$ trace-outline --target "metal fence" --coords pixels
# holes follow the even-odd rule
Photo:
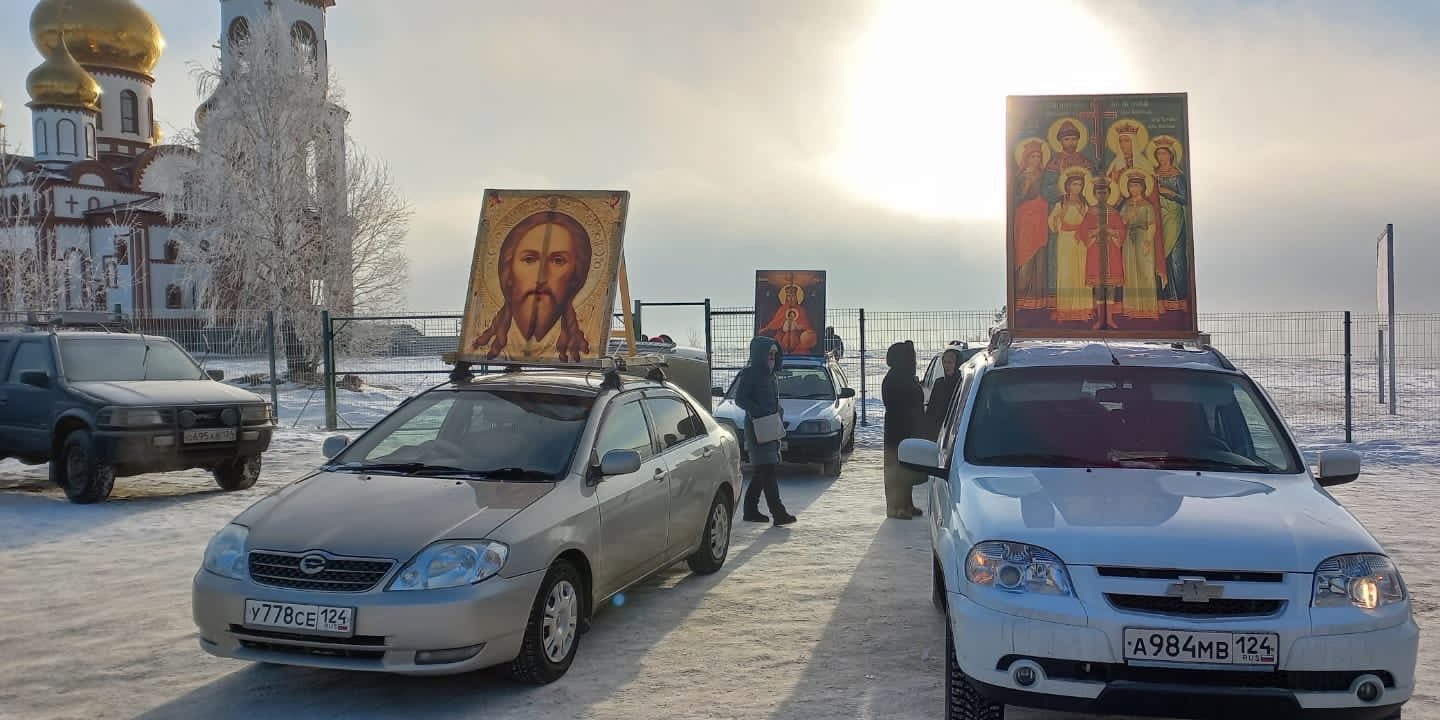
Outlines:
[[[446,380],[449,370],[440,355],[458,348],[461,312],[328,319],[294,314],[279,324],[266,311],[237,311],[199,319],[140,314],[126,319],[135,329],[175,339],[208,368],[224,370],[226,380],[276,400],[277,412],[285,426],[367,428],[409,396]],[[1395,323],[1395,377],[1390,378],[1386,317],[1335,312],[1201,314],[1200,326],[1212,343],[1266,388],[1299,435],[1308,442],[1433,441],[1440,437],[1440,314],[1398,314]],[[885,351],[894,341],[914,341],[923,366],[953,340],[984,342],[996,316],[986,311],[885,311],[830,308],[825,316],[845,344],[841,367],[861,396],[861,410],[869,421],[883,417],[878,389],[885,372]],[[716,385],[726,385],[745,362],[755,325],[751,307],[714,308],[699,302]],[[25,324],[26,314],[0,313],[0,325]]]
[[[1396,395],[1382,398],[1382,371],[1377,338],[1385,317],[1335,312],[1201,314],[1200,325],[1213,344],[1260,383],[1279,406],[1299,436],[1309,442],[1432,440],[1440,436],[1440,314],[1399,315],[1396,321]],[[387,343],[366,343],[367,353],[338,352],[328,375],[336,389],[334,427],[366,427],[394,407],[403,397],[445,380],[449,369],[439,356],[458,346],[460,312],[423,315],[336,319],[336,332],[349,327],[366,336],[391,338]],[[984,342],[997,317],[989,311],[880,311],[842,308],[827,310],[826,320],[845,344],[841,365],[851,385],[858,390],[865,419],[882,417],[878,388],[886,372],[885,351],[893,342],[914,341],[922,367],[952,341]],[[715,385],[726,385],[748,358],[748,344],[754,333],[753,308],[709,308],[704,321]]]

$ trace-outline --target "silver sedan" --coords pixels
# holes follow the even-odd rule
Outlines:
[[[213,536],[194,579],[192,605],[202,648],[213,655],[273,663],[410,674],[449,674],[506,664],[521,681],[549,683],[568,671],[593,610],[615,594],[682,559],[699,574],[719,571],[728,554],[732,513],[741,485],[739,447],[691,397],[670,383],[576,371],[505,373],[442,386],[412,398],[352,443],[338,436],[325,443],[330,460],[316,472],[259,500]]]

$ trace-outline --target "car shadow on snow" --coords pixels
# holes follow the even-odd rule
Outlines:
[[[943,613],[931,604],[931,555],[927,516],[910,520],[885,520],[875,531],[874,537],[843,591],[819,642],[813,647],[805,671],[790,693],[768,717],[772,720],[801,720],[869,717],[899,720],[943,717],[945,697],[945,623]],[[1083,717],[1066,713],[1006,708],[1007,720],[1058,720]],[[925,487],[915,488],[916,503],[925,506]]]
[[[132,520],[145,514],[168,510],[184,504],[240,494],[223,492],[205,477],[193,480],[187,479],[183,484],[172,481],[156,485],[137,484],[125,486],[125,478],[120,479],[112,496],[103,502],[85,505],[71,503],[61,490],[45,479],[23,478],[23,482],[14,482],[15,478],[0,477],[0,516],[12,516],[0,528],[0,548],[19,549],[64,539],[77,534],[92,533],[103,526],[122,521]],[[259,497],[266,490],[258,486],[242,493]]]
[[[588,717],[588,709],[605,703],[644,672],[648,651],[697,612],[715,619],[704,624],[720,633],[735,611],[718,601],[706,602],[712,588],[745,569],[748,562],[771,547],[788,542],[792,534],[783,528],[737,522],[732,532],[732,546],[724,568],[709,576],[694,575],[682,561],[633,587],[597,611],[590,631],[583,635],[577,656],[567,676],[543,688],[510,681],[503,666],[457,676],[416,677],[251,664],[138,716],[134,720],[164,720],[174,718],[249,719],[257,716],[375,718],[475,718]],[[782,495],[790,511],[800,514],[828,488],[833,479],[784,474],[780,478]],[[222,661],[228,666],[242,665],[234,661]]]

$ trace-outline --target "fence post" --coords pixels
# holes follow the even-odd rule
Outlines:
[[[713,382],[713,331],[711,315],[711,300],[705,297],[704,304],[704,332],[705,350],[707,359],[707,363],[712,369],[712,384]]]
[[[1389,332],[1388,344],[1390,369],[1389,378],[1390,401],[1389,408],[1390,414],[1394,415],[1398,413],[1397,360],[1396,338],[1397,334],[1393,277],[1394,259],[1393,247],[1394,243],[1393,224],[1386,224],[1387,245],[1387,261],[1386,266],[1391,276],[1388,286],[1387,313],[1387,324]]]
[[[325,415],[326,429],[334,432],[338,427],[334,358],[333,333],[332,320],[328,310],[321,310],[322,332],[322,356],[324,368]]]
[[[279,411],[280,407],[278,399],[277,352],[277,340],[275,314],[272,310],[266,312],[266,338],[269,366],[269,377],[271,389],[272,411],[276,420],[280,418]]]
[[[1383,405],[1386,404],[1385,380],[1385,365],[1386,359],[1384,339],[1385,329],[1382,327],[1377,330],[1378,335],[1377,344],[1377,364],[1379,395],[1379,403]]]
[[[859,315],[860,372],[861,398],[861,426],[868,426],[867,380],[866,345],[866,330],[865,309],[859,308]]]
[[[633,309],[632,314],[634,326],[631,329],[632,334],[637,342],[641,340],[642,334],[642,316],[643,302],[636,298],[633,302]]]
[[[1344,389],[1345,417],[1344,421],[1345,443],[1349,444],[1353,442],[1352,389],[1352,320],[1351,311],[1346,310],[1344,314]]]

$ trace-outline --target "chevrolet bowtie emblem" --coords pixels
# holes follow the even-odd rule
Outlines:
[[[1167,596],[1180,598],[1182,602],[1191,603],[1206,603],[1219,598],[1223,595],[1224,590],[1223,586],[1213,585],[1208,585],[1204,577],[1180,577],[1179,582],[1168,586],[1166,592]]]

